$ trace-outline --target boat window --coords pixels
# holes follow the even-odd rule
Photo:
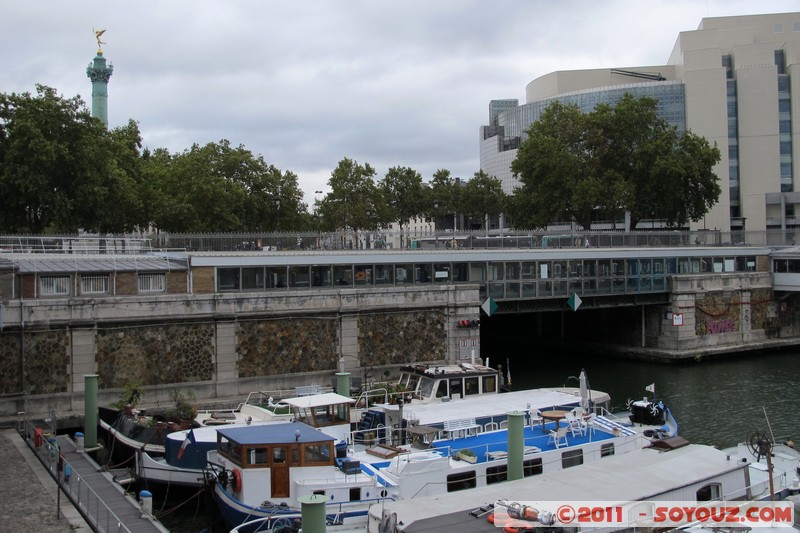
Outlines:
[[[331,454],[330,445],[322,443],[318,444],[307,444],[303,446],[304,450],[304,465],[315,464],[332,464],[331,459]]]
[[[264,465],[268,464],[268,448],[249,448],[248,451],[248,464],[253,465]]]
[[[433,392],[434,380],[426,377],[422,377],[420,381],[419,388],[419,393],[421,396],[426,398],[431,396],[432,390]]]
[[[436,398],[440,398],[449,396],[448,395],[447,388],[447,380],[439,380],[439,383],[436,392]]]
[[[286,463],[286,447],[279,447],[277,446],[272,448],[272,458],[273,464],[282,464]]]
[[[613,456],[615,453],[615,448],[613,443],[605,443],[601,445],[601,452],[600,456],[602,457]]]
[[[464,395],[473,395],[479,393],[479,378],[477,377],[464,378]]]
[[[499,466],[489,467],[485,470],[487,475],[486,482],[488,484],[490,484],[507,481],[507,465],[501,465]]]
[[[718,483],[712,483],[707,485],[706,485],[697,490],[696,495],[696,500],[699,502],[716,500],[720,499],[721,495],[721,485]]]
[[[573,450],[564,451],[561,456],[562,460],[562,468],[565,469],[571,467],[577,466],[583,464],[583,451],[580,449]]]
[[[457,397],[455,396],[462,397],[462,380],[457,378],[449,380],[450,384],[450,391],[451,397]]]
[[[349,501],[359,501],[361,498],[361,491],[360,487],[352,487],[349,491]]]
[[[497,381],[495,376],[485,376],[481,379],[483,379],[483,393],[496,392],[497,388]]]
[[[451,492],[468,489],[476,487],[476,475],[475,471],[469,471],[460,473],[452,474],[447,476],[447,492]]]
[[[542,460],[541,458],[535,458],[523,461],[523,473],[524,477],[542,474],[543,471]]]
[[[416,391],[418,384],[418,377],[414,375],[410,375],[409,377],[408,375],[408,381],[406,385],[407,390],[412,391]]]
[[[217,448],[221,454],[235,463],[241,466],[241,446],[219,435],[218,434],[219,439]]]

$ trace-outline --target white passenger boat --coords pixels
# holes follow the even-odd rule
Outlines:
[[[671,501],[703,503],[715,500],[753,501],[764,495],[761,482],[752,480],[753,466],[740,457],[710,446],[690,444],[679,436],[654,442],[653,445],[571,468],[567,468],[500,484],[494,484],[477,491],[472,490],[402,501],[389,501],[370,507],[368,531],[372,533],[393,533],[427,531],[498,531],[497,526],[507,527],[506,531],[525,531],[543,527],[575,527],[574,523],[560,523],[557,511],[560,504],[573,505],[577,502],[602,502],[606,506],[623,506],[626,518],[632,514],[645,520],[653,513],[646,502]],[[786,466],[792,470],[798,466],[796,454],[793,463]],[[520,516],[525,505],[528,519]],[[515,520],[501,523],[511,514]],[[605,526],[604,531],[623,529]]]
[[[244,427],[217,427],[217,449],[208,452],[214,496],[227,525],[240,531],[269,531],[300,519],[300,498],[314,494],[326,496],[326,515],[329,526],[366,524],[367,507],[372,503],[437,495],[465,489],[485,487],[505,481],[508,477],[509,433],[507,429],[449,422],[431,433],[414,431],[421,426],[389,428],[383,436],[377,434],[359,439],[349,434],[349,411],[353,400],[334,394],[326,399],[313,397],[285,400],[293,406],[296,422]],[[510,423],[517,425],[523,441],[517,443],[525,474],[533,476],[591,463],[639,449],[650,442],[643,432],[654,427],[626,425],[601,415],[562,409],[547,409],[539,419],[520,412]]]

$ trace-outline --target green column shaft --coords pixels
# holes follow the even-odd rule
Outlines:
[[[324,495],[313,494],[312,495],[300,497],[299,500],[301,504],[302,530],[305,533],[323,533],[326,531],[325,508],[325,504],[327,500]]]
[[[515,411],[508,413],[508,470],[507,472],[508,480],[517,480],[523,478],[523,461],[524,439],[524,425],[525,415],[521,412]]]
[[[84,433],[85,437],[84,444],[86,448],[93,448],[97,446],[98,410],[97,400],[98,390],[98,374],[84,375],[85,385],[85,396],[84,400],[85,404],[85,422]]]
[[[344,396],[350,396],[350,372],[336,372],[337,382],[337,393]]]

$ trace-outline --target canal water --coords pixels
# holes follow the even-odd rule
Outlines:
[[[654,383],[656,397],[663,400],[672,411],[679,424],[679,433],[691,442],[727,447],[746,441],[754,431],[769,432],[770,428],[777,442],[800,439],[800,350],[779,353],[753,354],[676,364],[668,364],[593,356],[589,353],[573,353],[552,349],[545,350],[527,345],[504,345],[501,350],[514,356],[509,358],[513,389],[561,386],[578,386],[577,377],[582,369],[586,370],[591,388],[610,393],[613,411],[624,411],[627,400],[653,396],[644,388]],[[173,533],[197,532],[208,526],[205,512],[209,503],[195,500],[173,510],[174,502],[156,509],[167,513],[161,520]],[[493,367],[499,362],[506,366],[505,358],[494,356],[490,358]],[[224,531],[218,522],[212,531]]]
[[[680,434],[691,442],[727,447],[746,441],[754,431],[769,432],[780,442],[790,439],[796,442],[800,437],[800,350],[775,353],[752,354],[675,364],[668,364],[611,358],[583,353],[539,353],[531,346],[512,347],[510,362],[513,390],[557,385],[578,386],[577,377],[582,369],[586,370],[591,388],[610,393],[613,411],[624,411],[627,400],[654,396],[644,388],[654,383],[656,397],[663,400],[678,421]]]

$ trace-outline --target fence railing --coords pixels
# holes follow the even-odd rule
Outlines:
[[[171,252],[232,252],[386,250],[487,249],[510,248],[534,249],[549,248],[611,247],[620,248],[714,246],[752,246],[789,247],[800,243],[800,229],[756,231],[723,231],[717,230],[671,231],[654,229],[638,231],[543,231],[521,232],[495,230],[470,232],[428,231],[417,233],[381,231],[315,232],[178,234],[156,234],[141,236],[112,235],[106,236],[0,236],[0,257],[5,253],[48,253],[132,255]]]
[[[64,493],[68,496],[94,530],[104,532],[124,532],[131,533],[130,529],[124,525],[120,519],[107,505],[102,499],[81,477],[61,453],[55,436],[46,437],[42,435],[38,443],[34,427],[30,420],[25,420],[23,424],[23,437]]]

